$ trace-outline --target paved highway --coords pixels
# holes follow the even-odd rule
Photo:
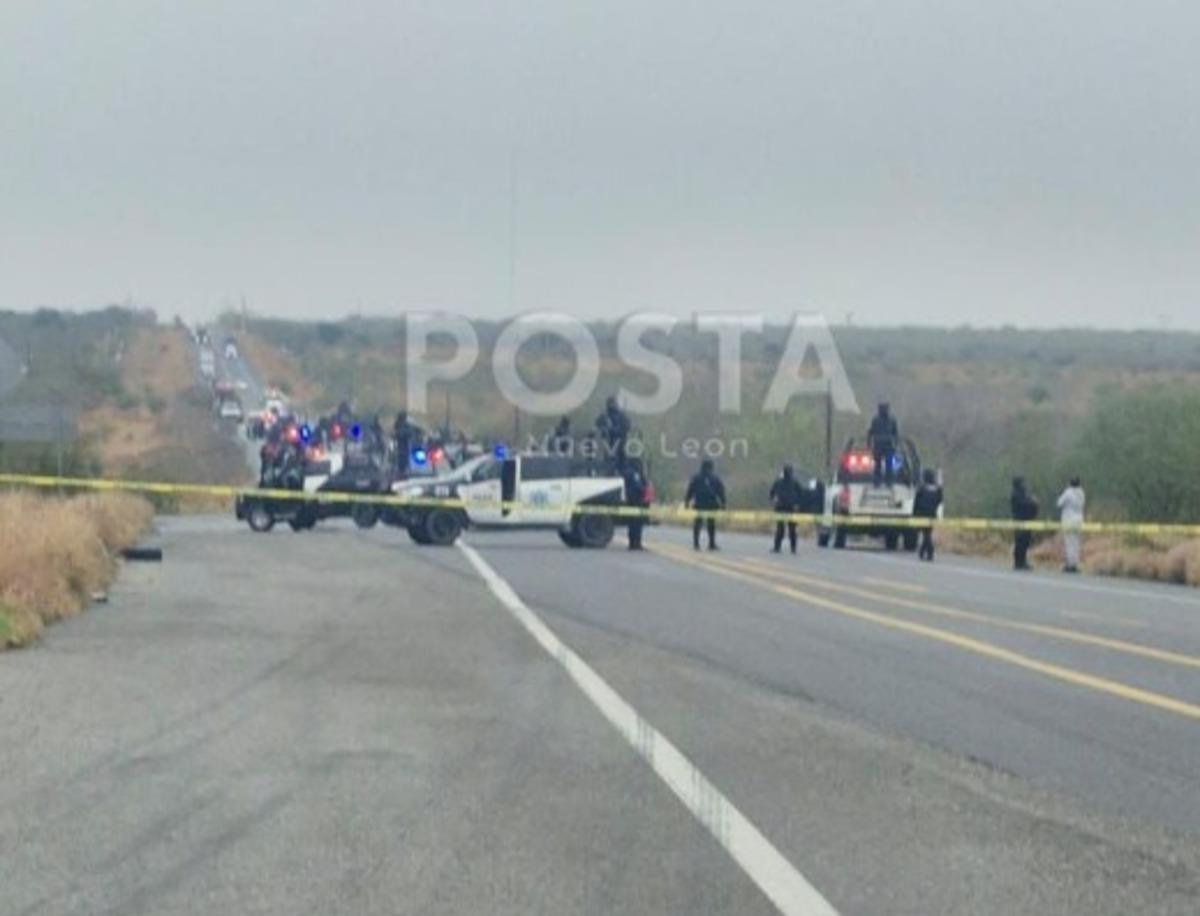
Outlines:
[[[108,603],[50,630],[40,647],[0,658],[0,913],[816,913],[1196,913],[1200,892],[1200,597],[1179,589],[1040,574],[1020,578],[996,567],[949,558],[933,566],[872,552],[802,550],[799,557],[769,555],[763,538],[726,536],[721,553],[694,553],[678,530],[652,529],[647,553],[567,551],[552,534],[470,532],[467,549],[419,549],[402,533],[329,524],[307,534],[254,535],[225,518],[164,519],[162,564],[127,566]]]

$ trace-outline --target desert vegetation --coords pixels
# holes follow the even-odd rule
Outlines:
[[[22,646],[37,637],[47,623],[78,613],[108,586],[116,573],[119,551],[132,545],[149,527],[154,511],[148,502],[132,495],[107,493],[68,497],[11,491],[0,493],[0,647]]]

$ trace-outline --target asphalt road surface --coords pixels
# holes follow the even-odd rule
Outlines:
[[[563,913],[1190,914],[1200,910],[1200,597],[1181,589],[1043,574],[1020,576],[986,564],[802,547],[799,557],[769,555],[763,538],[726,536],[721,553],[694,553],[681,531],[652,529],[647,552],[566,550],[551,533],[469,533],[469,549],[416,548],[402,532],[326,524],[311,533],[254,535],[227,518],[162,521],[163,564],[128,565],[106,604],[51,629],[37,648],[0,655],[0,913],[99,913]]]

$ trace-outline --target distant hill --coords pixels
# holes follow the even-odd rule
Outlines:
[[[24,381],[4,398],[4,404],[60,405],[78,415],[78,437],[61,450],[52,445],[0,442],[0,470],[54,472],[61,468],[67,474],[212,482],[239,481],[245,472],[244,461],[228,437],[214,434],[210,394],[197,384],[184,327],[159,324],[153,312],[113,307],[97,311],[75,312],[41,309],[30,313],[0,312],[0,334],[26,363]]]
[[[1200,520],[1200,481],[1193,467],[1200,448],[1200,333],[1070,330],[1053,331],[835,327],[832,332],[864,415],[839,414],[833,419],[835,450],[851,435],[861,436],[877,399],[887,399],[930,465],[944,468],[950,509],[957,513],[1004,515],[1011,476],[1024,474],[1049,509],[1068,474],[1081,473],[1092,494],[1095,511],[1110,517]],[[634,419],[650,447],[651,468],[661,493],[677,498],[696,461],[681,454],[684,439],[744,440],[748,454],[716,459],[736,504],[762,506],[770,480],[784,460],[794,462],[804,476],[825,476],[823,399],[795,400],[784,415],[763,414],[759,408],[784,348],[786,329],[776,327],[744,340],[743,413],[718,414],[715,337],[681,326],[667,336],[646,335],[649,346],[674,356],[684,368],[685,394],[678,408],[663,416]],[[328,408],[347,398],[361,411],[389,416],[405,403],[403,322],[398,319],[350,318],[336,323],[251,319],[247,329],[280,372],[301,377],[314,408]],[[441,425],[448,406],[452,425],[479,437],[508,441],[546,432],[554,418],[517,417],[497,391],[486,356],[503,325],[483,321],[476,324],[484,357],[467,377],[434,394],[426,425]],[[595,324],[603,362],[601,380],[590,402],[575,415],[575,430],[582,431],[599,414],[604,397],[622,384],[640,392],[653,389],[649,377],[624,367],[615,359],[615,324]],[[571,354],[560,341],[549,337],[524,349],[518,366],[533,387],[554,387],[571,375]]]

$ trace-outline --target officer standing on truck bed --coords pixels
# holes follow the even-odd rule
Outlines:
[[[785,463],[779,477],[772,483],[769,493],[769,498],[776,513],[794,513],[802,509],[805,498],[803,489],[795,477],[793,465]],[[774,536],[773,553],[780,553],[786,525],[791,554],[795,554],[797,547],[797,522],[793,519],[777,519]]]
[[[571,434],[571,421],[569,416],[564,415],[559,420],[554,428],[550,441],[548,451],[555,454],[570,456],[574,448]]]
[[[685,496],[685,508],[691,507],[702,513],[723,509],[726,503],[725,489],[722,480],[716,475],[713,460],[704,458],[698,473],[691,478]],[[700,550],[700,537],[702,528],[707,527],[708,549],[714,551],[718,549],[715,541],[716,522],[715,517],[711,515],[704,517],[697,515],[693,524],[693,543],[696,550]]]
[[[411,450],[414,444],[419,442],[423,431],[410,421],[406,411],[402,410],[397,413],[393,426],[393,435],[395,447],[395,470],[399,476],[406,476],[409,470]]]
[[[618,468],[623,467],[627,440],[631,426],[628,416],[619,406],[615,396],[609,396],[606,400],[605,409],[596,422],[596,428],[607,449],[607,457],[615,462]]]
[[[892,485],[894,469],[893,465],[899,439],[898,424],[895,418],[891,413],[889,404],[885,402],[878,405],[877,414],[872,418],[867,437],[868,445],[872,451],[874,463],[874,486],[879,487],[885,476],[887,485]]]

